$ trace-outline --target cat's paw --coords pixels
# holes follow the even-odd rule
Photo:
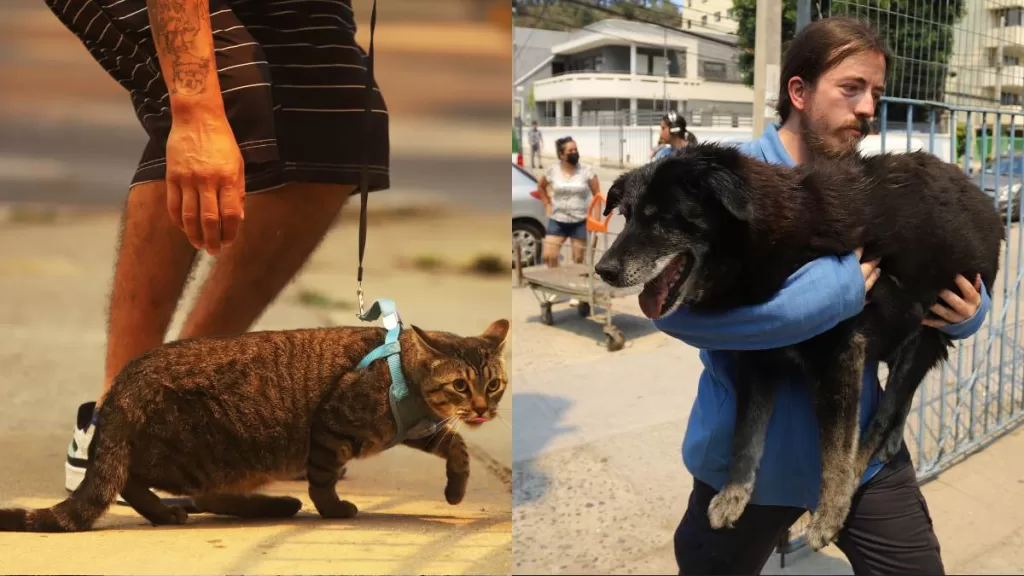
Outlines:
[[[449,479],[445,489],[445,494],[446,500],[449,504],[454,505],[460,504],[465,495],[468,478],[466,477],[455,477]]]
[[[166,509],[156,517],[151,516],[148,518],[153,526],[178,525],[184,524],[187,520],[189,515],[187,511],[183,506],[177,505],[168,505]]]
[[[326,506],[318,507],[318,511],[322,517],[330,519],[346,519],[355,517],[358,511],[357,507],[351,502],[344,500],[336,500],[333,504]]]
[[[732,529],[741,516],[751,496],[750,491],[745,486],[738,484],[727,484],[711,501],[708,508],[708,517],[712,528],[717,530],[725,527]]]

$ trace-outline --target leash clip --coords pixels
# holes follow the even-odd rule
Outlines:
[[[365,314],[364,307],[364,295],[362,286],[362,282],[360,279],[357,283],[358,314],[357,315],[361,320]]]

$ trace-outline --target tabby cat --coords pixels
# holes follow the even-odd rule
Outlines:
[[[254,332],[235,337],[172,341],[130,362],[118,376],[101,405],[89,454],[90,465],[80,487],[67,499],[49,509],[0,509],[0,531],[63,532],[90,530],[119,494],[140,514],[154,524],[183,524],[189,515],[183,507],[165,505],[149,488],[194,498],[194,511],[248,518],[288,518],[300,511],[301,501],[291,497],[274,497],[253,492],[271,481],[293,479],[305,470],[310,498],[321,517],[350,518],[358,513],[355,505],[338,497],[335,489],[340,468],[350,459],[367,457],[386,449],[396,438],[398,427],[389,402],[390,370],[383,357],[363,369],[355,369],[364,356],[384,342],[385,329],[371,327],[338,327],[330,328]],[[438,426],[433,434],[408,435],[400,442],[446,459],[446,501],[454,506],[463,500],[469,475],[469,456],[463,439],[454,429],[460,422],[474,428],[494,417],[507,384],[503,355],[510,323],[502,318],[491,324],[481,336],[467,337],[409,327],[399,333],[401,367],[411,397]]]

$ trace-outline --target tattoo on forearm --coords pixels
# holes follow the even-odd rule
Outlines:
[[[147,0],[149,16],[153,38],[170,62],[172,78],[166,80],[169,94],[195,95],[202,93],[206,87],[211,57],[198,48],[197,40],[204,24],[209,22],[209,13],[208,0]]]

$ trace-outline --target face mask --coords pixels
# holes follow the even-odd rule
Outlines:
[[[567,162],[571,165],[575,165],[578,163],[579,159],[579,155],[577,154],[570,154],[566,156],[566,158]]]

